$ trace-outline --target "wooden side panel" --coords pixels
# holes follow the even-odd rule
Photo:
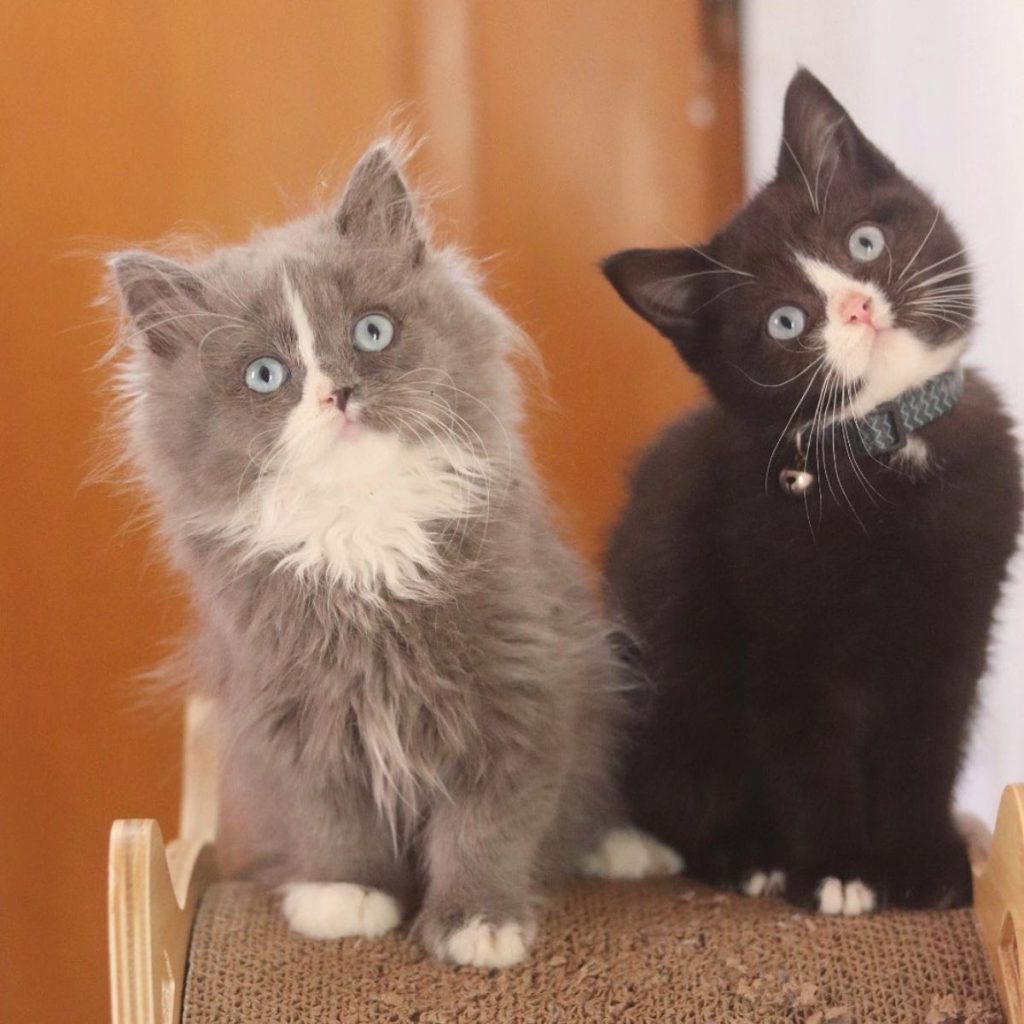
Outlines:
[[[1019,783],[1004,788],[987,862],[975,864],[974,898],[975,910],[983,942],[990,958],[1008,1024],[1024,1024],[1024,784]]]
[[[696,389],[666,346],[624,309],[593,268],[599,256],[619,246],[701,239],[739,194],[736,99],[731,61],[709,63],[699,0],[528,4],[507,0],[313,0],[292,6],[263,0],[153,4],[98,0],[85,4],[15,1],[0,5],[0,343],[5,384],[0,409],[4,488],[0,506],[0,900],[0,1019],[39,1023],[105,1019],[104,865],[107,828],[114,817],[156,818],[173,835],[178,786],[180,715],[172,702],[149,697],[136,676],[159,660],[187,620],[184,603],[141,526],[125,530],[139,509],[135,498],[82,484],[102,444],[104,371],[95,365],[110,340],[110,324],[90,304],[99,286],[99,252],[196,226],[228,239],[243,237],[252,221],[273,223],[334,190],[362,147],[390,124],[407,124],[427,137],[414,169],[440,190],[441,232],[486,257],[494,293],[532,332],[548,364],[551,403],[537,402],[530,425],[541,462],[581,547],[594,557],[620,496],[625,460],[674,410],[693,400]]]
[[[115,822],[111,831],[108,867],[108,940],[109,944],[112,1024],[172,1024],[180,1020],[191,931],[202,893],[215,878],[213,848],[209,844],[178,839],[165,848],[159,826],[154,820],[122,820]]]

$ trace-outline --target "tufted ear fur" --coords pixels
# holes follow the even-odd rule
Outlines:
[[[124,308],[139,329],[139,334],[154,354],[163,359],[173,359],[179,352],[183,343],[195,334],[195,317],[203,313],[201,282],[194,272],[187,267],[170,259],[143,251],[127,251],[110,256],[108,263]]]
[[[815,197],[827,187],[825,183],[839,169],[876,178],[897,173],[894,165],[860,130],[845,109],[813,74],[802,67],[794,76],[788,87],[785,99],[782,139],[777,161],[777,178],[794,180],[801,187],[806,186]]]
[[[417,260],[422,255],[426,242],[425,233],[417,215],[413,199],[402,176],[398,161],[390,144],[382,142],[366,152],[352,172],[335,214],[335,222],[341,235],[357,239],[361,244],[407,245]]]

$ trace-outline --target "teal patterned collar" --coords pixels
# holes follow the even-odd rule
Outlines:
[[[860,418],[846,422],[846,436],[855,443],[859,441],[860,449],[858,453],[874,456],[896,452],[905,447],[910,435],[949,412],[956,406],[963,394],[964,378],[962,369],[958,367],[931,378],[919,387],[907,390],[891,401],[880,404]],[[833,435],[840,444],[847,444],[842,432],[843,422],[827,426],[818,439],[818,443],[826,443]],[[804,438],[805,450],[811,447],[811,439]],[[851,423],[855,431],[849,429]]]

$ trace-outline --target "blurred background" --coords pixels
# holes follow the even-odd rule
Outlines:
[[[798,62],[808,65],[834,89],[866,131],[946,204],[980,261],[983,322],[974,352],[1023,414],[1022,291],[1014,276],[1024,238],[1018,191],[1023,178],[1024,8],[1014,0],[932,0],[925,23],[920,6],[872,0],[747,0],[655,0],[525,3],[505,0],[307,0],[303,3],[94,0],[86,4],[7,0],[0,7],[0,340],[6,375],[0,414],[5,466],[0,528],[0,1021],[44,1023],[106,1019],[105,855],[108,825],[116,817],[157,817],[167,838],[175,833],[181,720],[175,708],[145,700],[138,676],[160,658],[185,621],[185,601],[142,530],[126,529],[138,503],[110,487],[83,485],[92,463],[102,456],[105,370],[96,365],[112,338],[107,311],[95,308],[103,251],[195,227],[228,241],[244,238],[253,224],[284,220],[336,188],[365,145],[387,129],[408,127],[424,141],[410,174],[433,195],[438,234],[485,260],[491,292],[536,339],[548,368],[550,398],[535,401],[529,423],[535,450],[573,541],[595,564],[623,494],[624,471],[633,455],[671,417],[700,399],[699,389],[666,345],[624,308],[594,268],[599,257],[620,247],[702,241],[770,171],[779,133],[782,91]],[[1024,778],[1024,696],[1015,672],[1024,661],[1020,588],[1007,604],[961,800],[990,821],[1001,783]]]

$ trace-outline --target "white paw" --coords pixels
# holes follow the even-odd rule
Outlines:
[[[505,968],[523,961],[527,955],[528,942],[523,928],[519,923],[511,922],[496,926],[476,916],[470,922],[447,937],[444,942],[444,955],[456,964],[490,968]]]
[[[786,875],[782,870],[773,870],[768,872],[762,871],[756,871],[750,874],[742,884],[742,891],[749,896],[755,897],[776,895],[785,891]]]
[[[826,915],[858,916],[873,911],[877,904],[876,894],[871,887],[859,880],[844,882],[835,877],[829,877],[824,879],[819,887],[817,896],[819,912]]]
[[[401,913],[397,900],[384,892],[350,883],[319,883],[304,882],[287,884],[282,888],[283,896],[282,910],[292,929],[305,936],[316,939],[337,939],[347,937],[380,937],[400,923]]]
[[[585,857],[581,863],[581,870],[585,875],[613,879],[639,879],[649,877],[674,875],[682,871],[684,866],[683,858],[669,847],[638,829],[630,827],[618,827],[607,832],[596,849]]]

